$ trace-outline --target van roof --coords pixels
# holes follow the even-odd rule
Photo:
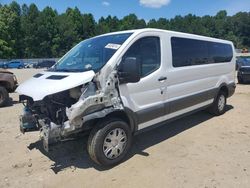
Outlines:
[[[201,39],[208,40],[212,40],[216,41],[215,40],[219,42],[224,42],[233,44],[232,43],[231,41],[211,37],[199,35],[186,33],[182,32],[173,31],[160,29],[150,28],[144,28],[142,29],[138,29],[130,30],[120,31],[108,33],[101,35],[100,36],[110,35],[114,34],[131,33],[140,34],[138,33],[149,32],[161,32],[171,34],[175,34],[180,35],[180,34],[187,37],[192,37],[196,38],[199,37]]]

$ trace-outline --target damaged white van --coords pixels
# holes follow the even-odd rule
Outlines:
[[[133,135],[138,131],[190,113],[199,110],[206,108],[216,115],[224,114],[227,98],[233,95],[235,88],[235,57],[233,44],[229,41],[182,33],[155,29],[140,29],[106,34],[82,41],[66,54],[51,68],[35,75],[30,79],[19,86],[16,91],[20,94],[20,101],[25,104],[24,113],[20,118],[20,130],[24,132],[39,130],[44,144],[44,148],[48,151],[51,144],[74,136],[79,133],[90,131],[87,147],[88,152],[92,160],[100,165],[107,166],[118,164],[125,156],[131,147]]]

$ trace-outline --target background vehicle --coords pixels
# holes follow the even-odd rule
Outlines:
[[[14,92],[18,85],[17,79],[13,73],[3,69],[0,69],[0,107],[6,106],[9,100],[9,95],[8,93]]]
[[[56,62],[53,60],[46,60],[39,62],[33,65],[34,68],[49,68],[53,66]]]
[[[213,115],[221,115],[225,113],[226,109],[227,98],[233,95],[235,88],[235,59],[233,42],[190,34],[154,29],[140,29],[106,34],[83,41],[78,44],[59,60],[55,66],[34,76],[29,80],[19,86],[16,91],[20,94],[20,99],[25,105],[25,110],[20,122],[20,128],[23,133],[35,129],[40,129],[45,151],[48,151],[51,144],[81,132],[90,131],[87,147],[89,155],[95,163],[105,166],[111,166],[120,163],[131,147],[133,135],[142,130],[202,109],[208,109]]]
[[[35,63],[31,62],[25,64],[25,68],[33,68],[33,67]]]
[[[4,62],[0,62],[0,68],[3,68],[4,64]]]
[[[9,61],[11,62],[4,63],[3,68],[7,69],[8,68],[16,68],[21,69],[25,67],[24,63],[21,61],[13,60],[15,61]]]
[[[237,68],[238,72],[237,73],[238,83],[242,84],[245,83],[250,82],[250,56],[240,56],[242,57],[238,57],[237,62]]]

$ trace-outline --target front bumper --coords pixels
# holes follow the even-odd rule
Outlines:
[[[51,122],[52,123],[45,123],[45,121],[43,120],[39,120],[38,123],[36,119],[33,115],[29,114],[25,114],[20,116],[20,130],[23,134],[26,132],[39,131],[40,129],[40,137],[43,143],[44,150],[48,152],[49,152],[49,145],[50,145],[59,141],[60,141],[61,136],[60,135],[61,127]]]

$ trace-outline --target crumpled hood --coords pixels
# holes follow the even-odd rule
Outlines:
[[[95,75],[94,71],[90,71],[78,73],[52,72],[45,71],[35,75],[31,78],[20,85],[15,91],[21,95],[25,95],[33,98],[34,101],[38,101],[49,95],[63,91],[76,87],[89,82],[92,80]]]

